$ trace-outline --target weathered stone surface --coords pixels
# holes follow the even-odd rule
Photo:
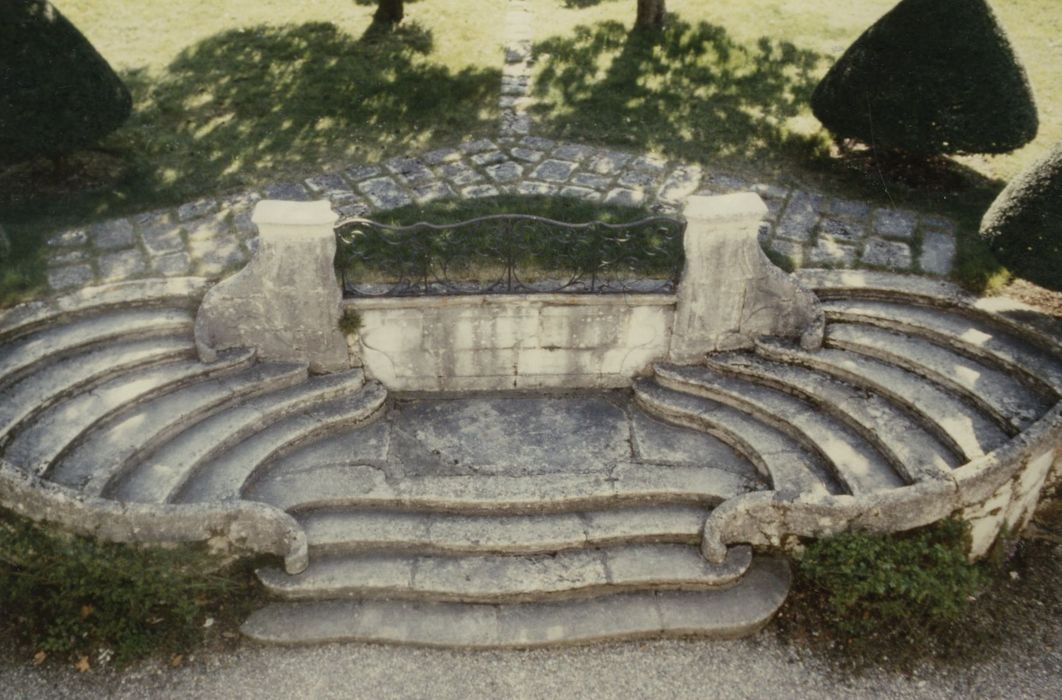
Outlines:
[[[856,248],[851,245],[846,245],[827,238],[821,238],[808,252],[808,262],[813,265],[822,266],[845,267],[851,267],[856,258]]]
[[[306,186],[313,192],[318,193],[336,191],[346,191],[349,189],[345,180],[337,173],[326,173],[321,175],[308,178],[305,181]]]
[[[559,186],[555,184],[531,181],[524,180],[516,184],[515,189],[516,193],[521,195],[548,196],[556,194],[559,190]]]
[[[361,182],[357,187],[377,209],[384,210],[392,209],[411,204],[412,200],[408,193],[390,177],[380,177]]]
[[[341,295],[333,265],[336,243],[332,227],[337,219],[326,201],[301,204],[265,201],[256,205],[255,222],[260,228],[259,247],[253,259],[242,271],[211,289],[200,308],[196,321],[196,343],[203,361],[212,361],[218,350],[231,347],[255,347],[263,360],[307,362],[314,372],[336,371],[350,366],[345,340],[338,329]]]
[[[151,263],[153,271],[165,277],[181,276],[189,273],[192,267],[192,260],[189,254],[184,252],[177,252],[162,255],[152,258]]]
[[[491,141],[487,139],[481,139],[473,141],[461,143],[459,147],[462,152],[466,154],[475,154],[487,151],[497,150],[497,146]]]
[[[455,161],[460,159],[462,155],[461,151],[455,148],[446,147],[431,151],[422,155],[419,159],[426,164],[433,166]]]
[[[778,237],[803,243],[810,240],[815,225],[818,219],[822,200],[822,196],[802,191],[794,191],[779,221],[776,230]]]
[[[75,228],[69,230],[63,231],[48,238],[46,243],[50,246],[55,247],[82,246],[88,243],[88,235],[84,228]]]
[[[701,180],[702,172],[701,166],[691,165],[684,165],[675,169],[665,180],[657,196],[661,200],[665,202],[678,203],[684,202],[697,188]]]
[[[499,150],[494,150],[476,154],[471,156],[471,160],[478,165],[485,166],[505,162],[508,158],[505,153]]]
[[[613,175],[620,171],[625,164],[633,157],[627,153],[616,151],[604,151],[595,157],[590,163],[588,167],[592,172],[603,175]]]
[[[347,169],[344,174],[348,180],[355,183],[379,176],[383,172],[382,168],[376,165],[358,165]]]
[[[491,197],[499,195],[499,191],[495,186],[483,184],[484,185],[472,185],[461,190],[461,195],[466,198],[474,198]]]
[[[543,151],[524,147],[515,147],[510,149],[510,153],[515,159],[530,163],[536,163],[542,160],[545,154]]]
[[[203,217],[218,210],[218,202],[209,198],[186,203],[177,208],[177,215],[178,221],[182,222],[196,218]]]
[[[578,166],[575,162],[552,159],[544,161],[531,172],[531,177],[550,182],[566,182]]]
[[[912,238],[917,221],[917,214],[911,211],[895,209],[877,209],[873,212],[872,223],[874,231],[877,235],[885,237],[908,239]]]
[[[865,224],[870,213],[871,207],[866,201],[835,198],[830,198],[825,201],[824,206],[824,210],[835,218],[852,223]]]
[[[465,162],[448,162],[438,169],[440,175],[454,184],[460,186],[476,183],[484,179],[480,173]]]
[[[412,185],[423,185],[433,180],[434,176],[431,170],[424,165],[419,159],[408,157],[393,158],[385,162],[385,166],[403,182]]]
[[[147,270],[147,262],[143,253],[137,248],[101,255],[97,262],[101,281],[106,282],[125,279],[142,274]]]
[[[881,239],[872,237],[868,239],[861,260],[868,265],[892,269],[905,270],[910,269],[912,262],[912,256],[910,246],[906,243]]]
[[[516,163],[511,161],[504,161],[484,168],[489,177],[496,182],[503,183],[508,183],[513,182],[519,179],[523,173],[523,167]]]
[[[309,201],[312,197],[307,187],[300,183],[296,182],[282,182],[266,185],[262,190],[263,194],[266,199],[294,201]]]
[[[69,266],[50,268],[47,273],[48,283],[52,290],[60,291],[84,287],[95,279],[95,274],[90,264],[78,264]]]
[[[113,250],[127,248],[133,246],[135,242],[135,237],[133,225],[128,219],[115,219],[90,226],[88,230],[88,236],[96,248],[102,250]]]
[[[818,238],[820,243],[825,239],[833,243],[854,245],[865,237],[866,231],[863,225],[831,217],[821,219],[817,226]]]
[[[799,242],[783,239],[776,236],[770,242],[770,249],[789,260],[791,264],[797,267],[803,265],[805,261],[804,254],[804,246]]]
[[[193,263],[198,273],[207,276],[217,276],[245,262],[247,258],[247,254],[239,239],[230,236],[193,240],[189,243],[189,249]]]
[[[759,197],[750,193],[715,197],[692,197],[686,209],[688,224],[685,237],[686,261],[678,296],[670,354],[671,359],[683,361],[698,357],[707,351],[751,347],[756,336],[800,336],[812,332],[822,315],[814,297],[768,260],[760,248],[757,238],[758,223],[767,211]]]
[[[921,252],[919,258],[919,265],[922,271],[926,273],[944,276],[950,274],[956,253],[956,242],[953,234],[939,231],[926,231],[923,236]]]
[[[646,195],[643,191],[624,188],[616,188],[609,191],[605,196],[605,203],[615,205],[633,207],[641,205],[645,200]]]
[[[599,201],[602,196],[600,193],[590,188],[574,186],[565,186],[560,190],[559,195],[566,197],[571,197],[588,201]]]

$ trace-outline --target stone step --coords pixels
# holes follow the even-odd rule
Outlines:
[[[616,594],[588,599],[556,602],[491,605],[372,600],[340,600],[274,603],[253,613],[241,628],[244,634],[260,643],[311,644],[340,641],[486,649],[555,646],[658,637],[684,637],[733,638],[755,633],[772,618],[786,598],[790,583],[789,567],[784,559],[756,556],[745,575],[732,587],[699,591],[652,591]]]
[[[757,485],[730,471],[708,467],[668,466],[637,463],[622,463],[607,471],[516,476],[485,474],[410,477],[396,482],[390,481],[382,469],[367,465],[322,465],[295,472],[267,471],[244,490],[244,498],[265,502],[286,511],[301,512],[319,509],[360,508],[436,511],[466,514],[529,514],[604,509],[630,505],[670,505],[683,504],[713,507],[727,499],[754,489]]]
[[[895,488],[906,484],[905,480],[871,444],[836,420],[817,411],[814,406],[779,391],[722,374],[707,368],[664,364],[654,366],[657,382],[665,387],[718,401],[748,414],[782,432],[822,457],[833,474],[854,495]]]
[[[358,393],[328,402],[316,404],[297,415],[290,416],[271,424],[213,459],[201,464],[194,475],[169,500],[183,503],[219,501],[239,498],[245,484],[252,480],[259,469],[285,451],[343,429],[350,428],[369,420],[385,405],[388,391],[376,381],[365,384]]]
[[[824,302],[823,308],[828,320],[871,325],[923,337],[973,359],[996,366],[1022,379],[1028,386],[1042,393],[1052,402],[1062,397],[1062,359],[1053,356],[1008,333],[986,321],[943,309],[867,300],[847,299]]]
[[[849,351],[827,348],[812,352],[804,351],[794,344],[772,339],[764,339],[757,342],[757,353],[773,361],[800,365],[878,394],[918,416],[922,426],[935,434],[938,439],[966,461],[974,460],[1003,445],[1010,438],[995,421],[970,404],[913,372]]]
[[[182,360],[140,370],[135,370],[110,380],[89,391],[60,402],[40,414],[31,425],[14,437],[4,451],[3,457],[13,464],[38,475],[44,474],[91,429],[119,413],[165,393],[221,374],[247,368],[254,360],[254,352],[249,350],[226,351],[214,364],[204,364],[196,360]]]
[[[207,379],[140,405],[109,422],[108,426],[93,431],[54,465],[47,475],[50,480],[79,489],[91,481],[106,483],[133,465],[138,458],[151,452],[179,433],[216,412],[263,393],[295,385],[306,380],[307,372],[305,365],[275,363],[256,365],[235,374]]]
[[[709,368],[753,381],[793,395],[814,405],[816,410],[821,411],[842,422],[872,444],[907,481],[914,482],[944,478],[960,463],[959,457],[938,441],[905,412],[881,396],[839,381],[828,376],[799,366],[772,362],[750,353],[722,353],[708,356],[707,363]]]
[[[89,482],[85,492],[125,501],[163,503],[176,493],[199,466],[229,449],[246,438],[280,420],[310,409],[315,405],[359,391],[364,383],[363,373],[359,369],[314,378],[303,384],[263,395],[204,420],[170,440],[113,481]]]
[[[0,446],[26,422],[61,399],[89,389],[119,374],[165,362],[195,357],[195,347],[191,339],[183,336],[163,336],[156,338],[108,344],[81,354],[60,360],[36,373],[29,375],[0,393]]]
[[[628,544],[699,544],[705,519],[710,509],[704,506],[663,506],[529,515],[463,515],[454,513],[350,510],[319,510],[301,514],[298,518],[306,533],[312,557],[385,550],[431,554],[545,554],[565,550]]]
[[[6,344],[16,338],[46,326],[69,322],[80,317],[97,314],[111,310],[129,310],[135,308],[180,308],[193,310],[212,283],[209,279],[195,277],[136,280],[86,288],[60,297],[31,301],[0,313],[0,345]]]
[[[905,335],[870,325],[834,323],[827,327],[825,342],[827,346],[871,357],[916,373],[973,403],[1009,434],[1014,435],[1028,427],[1050,408],[1050,404],[1012,377],[997,369],[990,367],[924,339]]]
[[[131,311],[116,311],[75,321],[68,324],[52,326],[8,342],[0,350],[0,387],[11,384],[28,374],[38,372],[45,362],[58,360],[97,344],[183,334],[191,337],[194,318],[191,312],[181,309],[140,309]]]
[[[289,600],[345,598],[379,598],[442,602],[485,603],[517,603],[576,598],[635,590],[700,590],[733,584],[748,570],[752,550],[746,546],[731,547],[723,564],[717,566],[704,560],[697,547],[681,545],[633,545],[596,549],[569,550],[550,555],[527,555],[413,556],[401,554],[374,554],[315,558],[304,572],[295,576],[273,568],[259,569],[258,575],[268,593]]]
[[[820,495],[841,493],[843,488],[817,458],[788,436],[740,411],[707,398],[668,389],[650,380],[638,380],[633,384],[636,400],[644,410],[668,422],[707,432],[724,441],[750,461],[770,480],[773,489]]]

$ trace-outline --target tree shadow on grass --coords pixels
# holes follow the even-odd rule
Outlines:
[[[803,112],[815,85],[822,55],[765,37],[750,45],[739,44],[721,27],[703,22],[694,25],[671,16],[661,33],[630,33],[621,22],[611,21],[576,28],[574,35],[547,39],[535,46],[535,54],[542,66],[534,86],[537,117],[547,130],[569,138],[603,141],[659,150],[669,155],[692,160],[719,158],[760,159],[782,150],[812,153],[824,149],[823,139],[790,133],[785,122]]]
[[[494,126],[500,70],[469,67],[458,71],[432,61],[433,36],[412,22],[385,33],[368,30],[360,39],[344,33],[328,22],[291,26],[260,26],[220,33],[184,50],[160,77],[138,70],[122,75],[134,95],[135,111],[129,122],[102,145],[129,165],[130,172],[109,187],[36,196],[32,190],[3,202],[15,220],[56,223],[63,219],[76,221],[177,203],[194,197],[315,172],[359,160],[478,132]]]

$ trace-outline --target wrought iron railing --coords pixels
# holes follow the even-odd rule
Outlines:
[[[629,223],[613,224],[598,221],[575,224],[534,216],[505,214],[487,216],[453,224],[418,223],[406,226],[389,225],[362,219],[349,219],[338,223],[336,265],[346,297],[483,294],[496,293],[673,293],[677,285],[684,261],[683,240],[685,221],[660,215]]]

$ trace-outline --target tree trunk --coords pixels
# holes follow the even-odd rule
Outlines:
[[[393,24],[400,23],[404,16],[404,0],[378,0],[377,8],[372,21]]]
[[[635,28],[658,28],[663,25],[666,12],[666,0],[637,0],[637,15],[635,24]]]

